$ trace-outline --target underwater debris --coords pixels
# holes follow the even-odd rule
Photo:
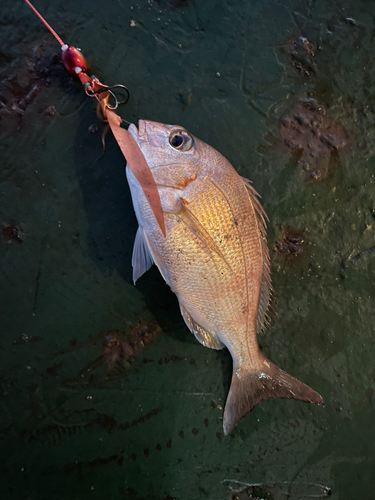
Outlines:
[[[304,181],[310,183],[325,180],[333,177],[335,171],[341,164],[339,150],[347,146],[349,139],[349,135],[342,125],[332,122],[328,117],[324,106],[319,104],[315,99],[309,98],[299,100],[298,104],[291,116],[284,116],[280,122],[280,132],[283,144],[292,154],[297,155],[299,164],[302,166]]]
[[[72,90],[73,86],[72,80],[65,70],[61,62],[60,57],[54,46],[54,42],[47,40],[45,35],[35,40],[30,45],[27,35],[23,30],[28,28],[22,27],[21,32],[18,24],[13,26],[19,33],[19,40],[11,54],[6,56],[6,71],[0,71],[0,128],[8,134],[19,132],[23,126],[23,118],[30,107],[34,113],[36,108],[31,106],[39,95],[43,93],[49,85],[57,86],[66,91]],[[52,117],[56,115],[56,108],[52,105],[45,106],[45,102],[39,98],[39,102],[43,102],[44,106],[37,109],[38,113],[47,117]]]
[[[13,344],[16,345],[24,344],[30,342],[37,342],[43,339],[40,336],[34,335],[30,337],[29,338],[26,334],[22,334],[19,338],[13,341]]]
[[[56,108],[52,105],[50,105],[44,110],[44,114],[51,117],[56,115],[57,113],[57,112]]]
[[[158,361],[158,363],[159,365],[166,364],[172,361],[173,362],[181,361],[185,359],[185,358],[176,355],[172,355],[172,356],[161,358]]]
[[[281,233],[279,237],[274,244],[274,260],[281,261],[285,263],[291,264],[295,262],[295,259],[301,255],[305,248],[305,231],[295,230],[286,225],[281,227]]]
[[[2,234],[7,244],[18,243],[16,244],[21,244],[23,243],[25,238],[25,234],[22,230],[21,226],[14,221],[12,220],[7,223],[3,223],[2,228]]]
[[[370,248],[359,253],[350,259],[354,262],[359,260],[359,259],[365,255],[370,254],[374,252],[375,252],[375,246],[370,247]]]
[[[283,48],[291,65],[298,74],[306,78],[317,71],[317,66],[315,60],[316,46],[305,37],[301,35],[293,37],[287,41]]]
[[[285,497],[291,500],[296,500],[310,498],[326,498],[332,495],[332,489],[327,486],[315,483],[272,482],[268,483],[248,483],[236,480],[225,479],[221,482],[231,493],[231,500],[272,500]]]
[[[135,326],[128,332],[113,330],[102,332],[98,335],[94,337],[90,337],[86,343],[79,345],[75,342],[71,345],[73,350],[83,348],[90,344],[95,345],[101,348],[101,354],[82,368],[75,377],[66,379],[61,383],[65,387],[74,387],[79,385],[88,386],[97,386],[107,382],[116,380],[125,375],[129,368],[131,359],[137,355],[157,337],[162,331],[157,322],[153,319],[146,321],[142,321]]]
[[[52,377],[58,377],[59,375],[59,371],[62,367],[62,362],[58,363],[53,363],[53,366],[47,368],[46,371],[47,375],[51,376]]]
[[[142,424],[157,415],[161,412],[161,408],[157,408],[150,411],[144,415],[132,421],[125,423],[119,423],[112,416],[97,413],[97,415],[89,420],[80,424],[71,424],[68,417],[66,423],[54,423],[40,427],[32,431],[27,437],[27,441],[30,442],[36,439],[41,440],[46,440],[48,435],[51,435],[50,439],[51,439],[55,442],[61,441],[64,436],[69,437],[85,431],[94,429],[103,430],[108,433],[115,431],[124,431]],[[87,411],[77,412],[82,414],[82,420],[85,419]]]

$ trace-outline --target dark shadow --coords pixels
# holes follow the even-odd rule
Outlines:
[[[109,132],[105,138],[106,144],[104,154],[102,149],[101,136],[104,126],[96,117],[93,110],[92,118],[89,122],[86,113],[83,118],[81,126],[82,134],[76,138],[76,161],[77,175],[79,179],[88,225],[88,237],[87,244],[90,256],[98,266],[104,275],[115,269],[127,283],[131,283],[131,265],[132,240],[135,234],[137,226],[125,175],[125,161],[116,143]]]
[[[84,133],[76,138],[76,167],[82,193],[85,211],[88,224],[88,234],[87,245],[89,254],[104,275],[108,274],[115,269],[126,283],[133,284],[131,262],[134,239],[138,225],[135,216],[130,193],[125,173],[125,160],[110,132],[105,137],[105,150],[103,155],[101,136],[104,125],[100,123],[93,113],[91,121],[86,112],[82,119],[81,129]],[[165,283],[157,268],[154,266],[137,281],[136,288],[141,291],[148,308],[167,335],[176,336],[183,342],[193,341],[186,329],[186,335],[181,335],[184,324],[175,295]]]

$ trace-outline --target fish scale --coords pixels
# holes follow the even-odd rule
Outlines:
[[[273,364],[260,352],[257,341],[257,333],[265,323],[272,294],[269,267],[269,257],[265,232],[265,214],[249,181],[242,178],[221,154],[180,127],[145,121],[139,121],[139,131],[133,124],[128,128],[147,161],[157,185],[165,220],[166,237],[162,232],[143,190],[131,170],[127,166],[127,176],[139,225],[133,253],[133,275],[135,280],[145,272],[153,260],[166,281],[178,298],[182,315],[188,327],[202,344],[213,349],[229,348],[233,361],[233,372],[231,386],[225,406],[223,423],[224,433],[228,434],[242,417],[264,398],[291,398],[319,404],[325,403],[320,395]]]
[[[235,184],[228,173],[223,184],[227,189],[225,193],[221,187],[224,198],[218,198],[216,186],[211,182],[204,182],[202,188],[189,197],[191,210],[201,222],[206,229],[211,230],[212,237],[220,249],[229,265],[229,270],[218,258],[214,260],[217,268],[217,260],[223,269],[224,275],[216,269],[206,270],[211,278],[216,291],[215,295],[221,294],[224,301],[219,310],[215,310],[213,314],[217,323],[216,329],[220,329],[223,333],[229,326],[233,329],[243,330],[243,310],[252,314],[249,310],[250,298],[248,294],[240,292],[247,290],[246,280],[248,273],[260,272],[260,265],[257,270],[254,265],[257,261],[256,254],[260,252],[259,245],[251,237],[248,225],[244,223],[244,219],[241,215],[243,202],[236,207],[228,204],[229,198],[237,196]],[[249,246],[255,259],[250,259],[247,266],[244,261],[241,240],[250,241]],[[205,301],[201,308],[206,311],[208,307]],[[242,197],[247,197],[247,193],[242,188]],[[204,296],[204,290],[199,290],[200,297]],[[233,318],[237,318],[238,326],[234,324]],[[200,197],[200,202],[196,204],[195,199]],[[233,222],[234,219],[238,220],[236,227]],[[220,165],[223,171],[226,165]],[[199,194],[204,190],[204,195]],[[229,307],[234,303],[235,307]],[[246,330],[242,333],[246,335]]]

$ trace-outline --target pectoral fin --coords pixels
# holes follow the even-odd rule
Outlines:
[[[176,215],[189,229],[195,236],[199,238],[202,243],[211,251],[215,252],[225,263],[230,270],[231,268],[225,257],[213,239],[203,226],[195,216],[185,205],[182,198],[182,208]]]
[[[199,325],[180,302],[180,307],[181,313],[186,324],[190,330],[195,336],[199,342],[205,346],[217,350],[222,350],[225,346],[220,340],[215,337],[210,333]]]
[[[142,229],[139,225],[135,238],[132,257],[133,277],[134,284],[153,264],[153,259]]]

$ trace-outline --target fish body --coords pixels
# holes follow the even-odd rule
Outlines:
[[[166,236],[162,233],[145,194],[131,170],[127,167],[126,172],[139,225],[133,251],[133,278],[135,282],[154,262],[167,283],[178,298],[182,315],[188,327],[202,344],[213,349],[229,348],[233,360],[233,372],[231,385],[224,412],[224,433],[228,434],[240,419],[264,398],[290,398],[322,404],[322,397],[307,386],[272,364],[259,350],[257,336],[265,325],[272,300],[272,292],[265,226],[265,214],[249,181],[242,178],[221,154],[180,127],[140,120],[138,130],[133,124],[128,129],[140,148],[153,174],[160,197],[165,222]]]

